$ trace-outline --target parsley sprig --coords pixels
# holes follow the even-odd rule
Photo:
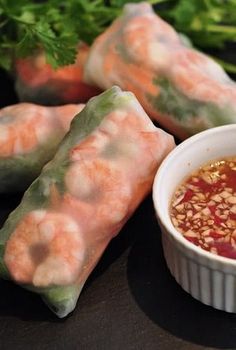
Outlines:
[[[162,17],[174,26],[176,30],[188,36],[195,47],[202,49],[208,52],[215,50],[218,55],[221,49],[225,48],[228,43],[236,43],[236,0],[163,0],[165,7],[165,9],[159,12]],[[224,69],[230,73],[236,73],[236,65],[225,61],[217,57],[212,57],[222,65]]]
[[[163,16],[174,25],[176,30],[184,33],[188,35],[196,46],[204,48],[208,48],[212,47],[217,48],[222,48],[227,41],[236,41],[236,0],[177,0],[179,1],[166,0],[171,5],[171,9],[163,12]]]

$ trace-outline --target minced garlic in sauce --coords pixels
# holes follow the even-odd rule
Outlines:
[[[193,173],[179,186],[175,192],[170,205],[170,214],[172,222],[176,229],[183,234],[186,239],[205,250],[226,257],[236,259],[236,157],[231,157],[208,163],[197,170]]]

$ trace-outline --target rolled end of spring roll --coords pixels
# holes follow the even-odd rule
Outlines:
[[[46,58],[43,51],[36,52],[33,56],[17,60],[15,64],[15,88],[20,101],[25,102],[30,102],[45,105],[60,105],[70,103],[83,103],[88,101],[88,99],[100,93],[100,89],[84,82],[83,75],[84,64],[86,60],[89,51],[89,47],[85,44],[80,43],[78,46],[78,53],[75,63],[55,70],[50,65],[46,63]]]
[[[25,193],[21,203],[10,215],[0,232],[0,276],[12,280],[23,287],[40,294],[51,310],[59,317],[65,317],[74,309],[80,293],[89,275],[97,263],[111,239],[116,236],[142,200],[151,189],[155,173],[162,160],[175,145],[172,136],[162,130],[155,127],[133,94],[129,92],[123,92],[116,86],[100,95],[91,99],[83,110],[72,121],[70,130],[60,145],[54,158],[44,167],[42,172]]]
[[[0,109],[0,193],[7,193],[25,190],[39,174],[42,168],[54,155],[58,145],[69,129],[72,118],[81,111],[84,106],[83,104],[75,105],[67,105],[59,107],[45,107],[28,103],[21,103],[10,106]]]
[[[122,16],[115,20],[107,30],[97,38],[91,48],[85,68],[85,80],[104,89],[108,88],[115,84],[134,93],[150,117],[179,138],[183,139],[205,129],[217,126],[236,122],[236,84],[227,75],[219,65],[206,55],[190,47],[172,27],[156,15],[148,3],[126,4]]]

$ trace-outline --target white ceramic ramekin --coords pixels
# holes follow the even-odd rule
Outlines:
[[[176,188],[186,176],[206,162],[229,156],[236,156],[236,124],[213,128],[205,131],[191,137],[176,147],[166,158],[161,165],[156,175],[153,187],[153,199],[158,221],[161,228],[163,248],[166,261],[171,273],[180,285],[195,298],[203,303],[228,312],[236,312],[236,260],[215,255],[200,248],[191,243],[182,236],[174,227],[170,219],[169,210],[170,201]]]

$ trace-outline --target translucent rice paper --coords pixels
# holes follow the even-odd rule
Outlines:
[[[75,105],[67,105],[59,107],[45,107],[28,103],[20,103],[15,105],[10,106],[0,109],[0,193],[12,192],[25,190],[39,174],[42,168],[54,155],[58,145],[69,129],[71,121],[75,115],[79,113],[84,106],[83,104]]]
[[[91,99],[79,115],[73,119],[70,130],[58,150],[53,160],[46,165],[41,174],[26,192],[20,205],[9,217],[0,233],[0,274],[3,278],[11,279],[16,283],[41,295],[50,308],[60,317],[64,317],[74,309],[82,287],[111,239],[116,236],[122,227],[151,188],[154,176],[161,161],[174,146],[173,137],[162,130],[155,127],[131,92],[122,92],[117,86],[92,99]]]
[[[34,55],[26,58],[18,59],[15,63],[15,88],[20,101],[25,102],[31,102],[43,105],[61,105],[69,103],[87,102],[89,98],[98,94],[101,90],[84,82],[83,77],[84,64],[86,60],[89,51],[89,47],[85,44],[81,43],[78,46],[78,51],[75,63],[70,65],[54,69],[46,62],[46,58],[43,51],[36,52]]]
[[[221,125],[236,122],[236,85],[227,75],[219,65],[207,56],[190,47],[188,42],[169,25],[156,15],[148,3],[126,4],[123,13],[104,33],[97,38],[91,48],[85,68],[85,80],[89,83],[96,85],[103,89],[108,88],[115,84],[134,93],[150,117],[181,139],[185,138],[205,129]]]

